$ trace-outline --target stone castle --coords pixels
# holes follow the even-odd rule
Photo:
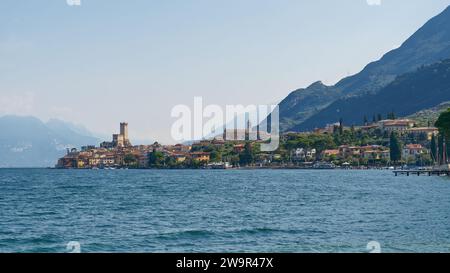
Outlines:
[[[120,134],[113,134],[112,138],[112,142],[105,142],[101,143],[101,147],[104,148],[116,148],[127,147],[131,147],[132,145],[129,139],[128,130],[128,123],[124,122],[120,123]]]

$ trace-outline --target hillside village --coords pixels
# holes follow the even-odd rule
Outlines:
[[[437,146],[438,128],[430,126],[424,127],[418,127],[412,119],[396,119],[391,113],[390,119],[381,119],[380,115],[369,122],[364,118],[364,126],[345,126],[343,121],[306,133],[290,132],[284,133],[281,137],[280,147],[277,151],[269,153],[261,152],[259,148],[263,140],[250,141],[247,136],[253,133],[251,128],[246,128],[246,140],[230,140],[230,131],[212,139],[199,141],[192,144],[162,145],[156,142],[150,145],[142,145],[132,146],[128,136],[128,123],[120,123],[120,134],[114,134],[111,142],[104,142],[98,146],[85,146],[80,150],[74,149],[68,150],[66,155],[58,161],[56,167],[68,169],[123,168],[212,168],[223,169],[240,167],[257,168],[362,168],[383,167],[399,165],[430,166],[436,161],[436,153],[431,151]],[[393,152],[392,146],[398,144]]]

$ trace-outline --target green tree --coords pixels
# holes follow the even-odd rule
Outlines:
[[[137,161],[138,161],[136,157],[133,154],[129,153],[131,154],[126,154],[124,158],[124,163],[128,166],[135,166],[137,165]]]
[[[333,149],[337,147],[336,143],[331,135],[322,135],[314,134],[310,136],[308,136],[310,142],[308,148],[313,148],[317,149],[317,152],[320,153],[325,150],[328,149]]]
[[[189,159],[187,160],[186,161],[185,166],[192,169],[198,169],[204,165],[205,164],[195,159]]]
[[[233,155],[232,157],[231,155],[230,162],[233,166],[234,167],[235,167],[239,166],[239,162],[240,160],[239,156]]]
[[[177,163],[175,158],[171,157],[167,157],[164,159],[164,163],[167,167],[172,168],[173,168],[177,167]]]
[[[248,141],[245,145],[244,151],[239,155],[239,163],[244,166],[252,164],[254,161],[254,157],[253,153],[252,144],[249,142]]]
[[[400,161],[401,159],[401,144],[395,132],[392,132],[390,138],[390,155],[391,161],[392,161],[396,163]]]
[[[435,125],[439,130],[441,134],[442,134],[447,138],[445,139],[449,139],[450,135],[450,109],[448,109],[448,110],[442,113],[439,117],[435,124]]]
[[[448,151],[450,147],[448,140],[450,139],[450,107],[448,110],[440,114],[439,118],[438,119],[435,124],[435,125],[439,130],[440,135],[438,139],[438,150],[439,148],[438,162],[442,162],[444,158],[444,154],[445,155],[448,155]],[[447,151],[444,151],[444,140],[446,145]],[[445,156],[446,160],[448,156]]]
[[[222,161],[222,153],[220,151],[214,150],[210,152],[210,158],[211,162],[218,162]]]
[[[164,165],[164,155],[162,152],[156,151],[154,151],[149,154],[149,163],[150,167],[160,167]]]

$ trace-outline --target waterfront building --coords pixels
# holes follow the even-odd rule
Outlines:
[[[99,167],[100,163],[100,157],[99,159],[98,155],[93,156],[95,157],[90,157],[88,160],[88,165],[91,167]]]
[[[402,152],[402,158],[405,160],[412,160],[416,159],[421,155],[427,152],[426,151],[422,145],[418,144],[407,144],[409,145],[405,145]]]
[[[176,153],[171,154],[171,157],[173,157],[177,163],[181,163],[185,161],[187,160],[185,159],[187,159],[189,155],[187,153],[183,153],[180,152]]]
[[[206,162],[210,161],[210,153],[204,152],[193,152],[191,153],[190,154],[191,158],[198,161],[202,162]]]
[[[149,167],[149,160],[148,153],[142,153],[138,155],[137,158],[139,168],[145,168]]]
[[[383,159],[388,160],[390,159],[390,152],[389,150],[381,149],[377,149],[373,150],[364,150],[362,153],[362,157],[369,160],[379,160]]]
[[[314,160],[316,157],[316,149],[310,149],[298,148],[294,150],[293,149],[292,160],[295,161],[307,161]]]
[[[326,157],[335,156],[339,156],[340,152],[338,149],[327,149],[329,150],[325,150],[322,152],[322,156]]]
[[[342,145],[339,148],[339,154],[341,158],[354,157],[359,157],[361,154],[361,147],[356,146]]]
[[[103,166],[114,166],[115,164],[115,159],[114,157],[110,155],[108,156],[105,155],[100,158],[100,165]]]

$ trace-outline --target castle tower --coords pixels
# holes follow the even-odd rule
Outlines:
[[[128,134],[128,123],[123,122],[121,123],[120,124],[120,135],[122,135],[124,140],[124,142],[128,142],[129,141]]]

